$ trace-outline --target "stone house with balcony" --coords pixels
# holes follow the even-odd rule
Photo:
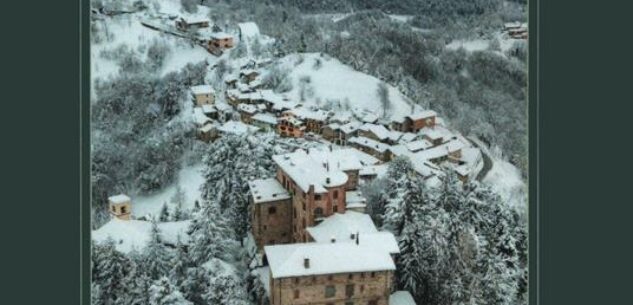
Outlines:
[[[434,127],[436,124],[437,112],[430,110],[425,110],[412,113],[401,118],[393,121],[391,128],[394,130],[402,132],[411,132],[416,133],[422,129],[426,127]]]
[[[294,117],[290,116],[283,116],[278,119],[277,131],[281,137],[292,137],[296,138],[303,137],[306,131],[306,127],[304,122]]]

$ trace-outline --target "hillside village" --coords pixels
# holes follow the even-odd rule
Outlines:
[[[208,73],[213,74],[219,68],[233,72],[220,74],[222,78],[190,85],[184,116],[196,131],[189,134],[202,146],[209,146],[225,137],[243,137],[262,136],[278,138],[292,144],[290,151],[271,155],[275,175],[248,180],[247,200],[248,210],[242,221],[248,222],[249,231],[238,247],[248,255],[248,270],[238,270],[233,267],[211,267],[213,260],[204,265],[233,274],[242,272],[254,274],[266,297],[254,301],[258,304],[415,305],[414,297],[409,291],[396,289],[398,271],[396,266],[402,249],[397,236],[377,225],[367,213],[367,198],[360,187],[385,176],[392,161],[399,158],[408,158],[419,181],[429,188],[440,188],[447,174],[455,175],[464,186],[482,180],[492,168],[489,153],[481,148],[481,142],[464,136],[455,130],[433,109],[425,109],[390,85],[348,67],[323,53],[290,54],[279,58],[255,56],[252,47],[275,43],[275,39],[261,33],[257,24],[246,19],[233,28],[217,25],[207,18],[169,15],[142,19],[138,22],[148,29],[189,41],[208,52]],[[127,254],[134,253],[157,240],[160,231],[160,243],[175,251],[193,251],[195,240],[191,233],[197,222],[185,217],[162,217],[169,210],[163,202],[151,203],[156,207],[163,205],[160,214],[142,212],[132,198],[125,194],[110,194],[108,205],[111,220],[93,232],[93,241],[103,243],[114,240],[116,250]],[[292,90],[281,93],[269,87],[268,80],[275,69],[292,66],[288,81],[293,83]],[[528,37],[523,25],[507,24],[506,29],[513,38],[523,39]],[[241,57],[226,56],[243,46],[246,53]],[[174,196],[181,196],[180,203],[190,196],[179,189]],[[222,58],[231,68],[221,67],[217,58]],[[196,211],[206,210],[196,198]]]

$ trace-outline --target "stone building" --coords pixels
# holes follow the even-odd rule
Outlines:
[[[423,128],[428,127],[434,127],[436,123],[437,112],[430,110],[426,110],[422,111],[419,111],[406,116],[398,120],[394,120],[392,123],[392,129],[402,132],[411,132],[416,133]]]
[[[290,195],[281,185],[276,179],[272,178],[249,181],[250,198],[250,210],[253,237],[258,248],[262,248],[266,244],[272,245],[288,243],[292,241],[290,232],[292,224],[291,217],[291,199]]]
[[[130,220],[131,210],[131,199],[127,195],[123,194],[112,196],[108,198],[110,215],[119,219],[124,220]]]
[[[391,294],[395,265],[393,260],[389,253],[378,250],[374,247],[355,243],[335,243],[310,243],[268,246],[264,248],[269,264],[269,281],[270,303],[274,305],[296,304],[327,305],[387,305]]]
[[[191,87],[191,92],[195,102],[196,106],[200,106],[208,104],[213,104],[215,99],[215,92],[213,88],[209,85],[199,85]]]

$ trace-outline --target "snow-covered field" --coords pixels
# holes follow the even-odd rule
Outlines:
[[[326,55],[321,56],[319,53],[290,54],[280,60],[281,65],[291,69],[290,75],[294,88],[287,94],[292,100],[301,101],[301,78],[309,77],[310,81],[309,86],[314,94],[306,94],[305,105],[319,105],[323,106],[329,101],[335,101],[335,105],[339,103],[344,109],[334,109],[339,113],[357,108],[371,111],[377,115],[382,115],[382,106],[377,91],[380,80],[370,75],[359,72],[335,59]],[[392,86],[387,85],[389,90],[390,108],[387,113],[386,119],[399,118],[412,112],[412,105],[402,93]],[[320,68],[316,68],[314,63],[319,59],[322,64]],[[344,108],[347,103],[349,109]]]
[[[512,38],[501,32],[498,32],[493,35],[493,38],[489,39],[480,38],[474,39],[466,39],[454,40],[449,43],[445,47],[450,50],[457,50],[462,48],[466,51],[471,52],[488,50],[492,41],[494,40],[498,41],[500,50],[502,55],[512,47],[514,43],[522,40]]]
[[[98,229],[92,232],[92,239],[96,242],[100,243],[111,237],[115,242],[117,250],[122,252],[127,253],[133,250],[140,250],[144,248],[149,239],[152,225],[151,222],[135,220],[121,220],[114,218]],[[163,222],[158,224],[161,236],[163,240],[171,244],[176,244],[179,237],[183,243],[188,242],[188,236],[186,232],[191,221],[187,220],[186,221],[170,222]]]
[[[165,188],[161,191],[150,196],[131,196],[132,202],[132,215],[136,217],[144,216],[149,214],[158,215],[162,207],[163,203],[167,202],[168,206],[173,209],[170,200],[175,193],[178,185],[179,185],[185,194],[185,201],[183,205],[184,208],[189,209],[193,207],[196,200],[201,201],[201,194],[200,187],[204,182],[204,178],[202,174],[203,165],[197,163],[197,165],[186,167],[179,172],[177,182]]]

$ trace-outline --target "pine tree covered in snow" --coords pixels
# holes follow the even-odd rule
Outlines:
[[[115,241],[110,238],[101,244],[93,244],[92,267],[92,282],[98,285],[102,297],[101,299],[105,305],[117,304],[121,302],[122,297],[126,294],[126,279],[133,266],[131,260],[115,249]]]
[[[152,280],[155,280],[168,275],[171,267],[172,254],[163,243],[161,234],[156,222],[153,222],[149,240],[143,252],[143,259],[142,263],[144,268]]]
[[[164,202],[161,208],[158,219],[161,222],[165,222],[169,221],[169,215],[170,217],[169,210],[169,209],[166,202]]]
[[[489,188],[474,182],[464,185],[456,178],[454,173],[447,172],[440,188],[420,190],[422,195],[408,197],[421,199],[420,203],[409,205],[407,209],[396,209],[405,205],[387,206],[385,224],[390,228],[398,228],[398,222],[390,219],[400,220],[402,230],[398,240],[401,250],[400,258],[397,263],[398,277],[398,288],[409,290],[419,304],[514,304],[521,299],[523,292],[518,288],[524,276],[525,264],[520,263],[526,249],[522,246],[525,242],[525,236],[518,227],[524,227],[517,212],[506,204]],[[400,184],[400,192],[405,192],[409,183],[406,178]],[[412,203],[418,199],[406,200]],[[389,204],[397,202],[392,200]]]
[[[178,185],[174,194],[171,199],[171,203],[175,205],[175,207],[171,217],[173,221],[179,221],[187,219],[189,215],[183,206],[185,201],[185,194],[181,186],[179,185]]]
[[[389,166],[387,173],[387,192],[384,194],[386,203],[383,221],[383,229],[391,231],[394,235],[399,236],[402,232],[405,220],[405,216],[410,218],[411,214],[411,206],[416,205],[423,204],[423,197],[422,182],[415,173],[410,160],[404,156],[393,159]]]
[[[205,267],[198,266],[196,267],[192,267],[187,270],[187,275],[183,282],[181,286],[183,293],[187,299],[191,301],[196,305],[206,305],[203,295],[208,291],[209,287],[209,277],[208,272]]]
[[[194,266],[199,266],[213,258],[217,258],[227,251],[228,246],[227,241],[230,237],[231,231],[223,216],[216,202],[205,204],[202,210],[195,215],[190,230],[190,242],[189,255],[191,262]]]
[[[154,282],[151,286],[149,290],[150,294],[150,305],[192,305],[193,303],[185,299],[181,292],[173,285],[167,277],[162,277]]]
[[[203,298],[207,304],[239,305],[249,305],[248,296],[246,292],[245,285],[237,280],[234,276],[225,274],[214,274],[210,279],[210,285],[208,291],[203,296]]]
[[[191,265],[188,252],[186,251],[185,244],[183,244],[179,234],[177,238],[176,248],[175,252],[172,258],[170,265],[171,265],[170,278],[175,285],[181,288],[183,282],[187,276],[187,270]]]
[[[206,165],[205,176],[205,183],[202,188],[203,197],[207,203],[216,203],[227,217],[235,233],[236,240],[242,240],[245,236],[249,226],[248,207],[248,180],[272,176],[274,166],[272,161],[273,147],[269,141],[261,137],[249,136],[226,135],[210,145],[204,161]]]

